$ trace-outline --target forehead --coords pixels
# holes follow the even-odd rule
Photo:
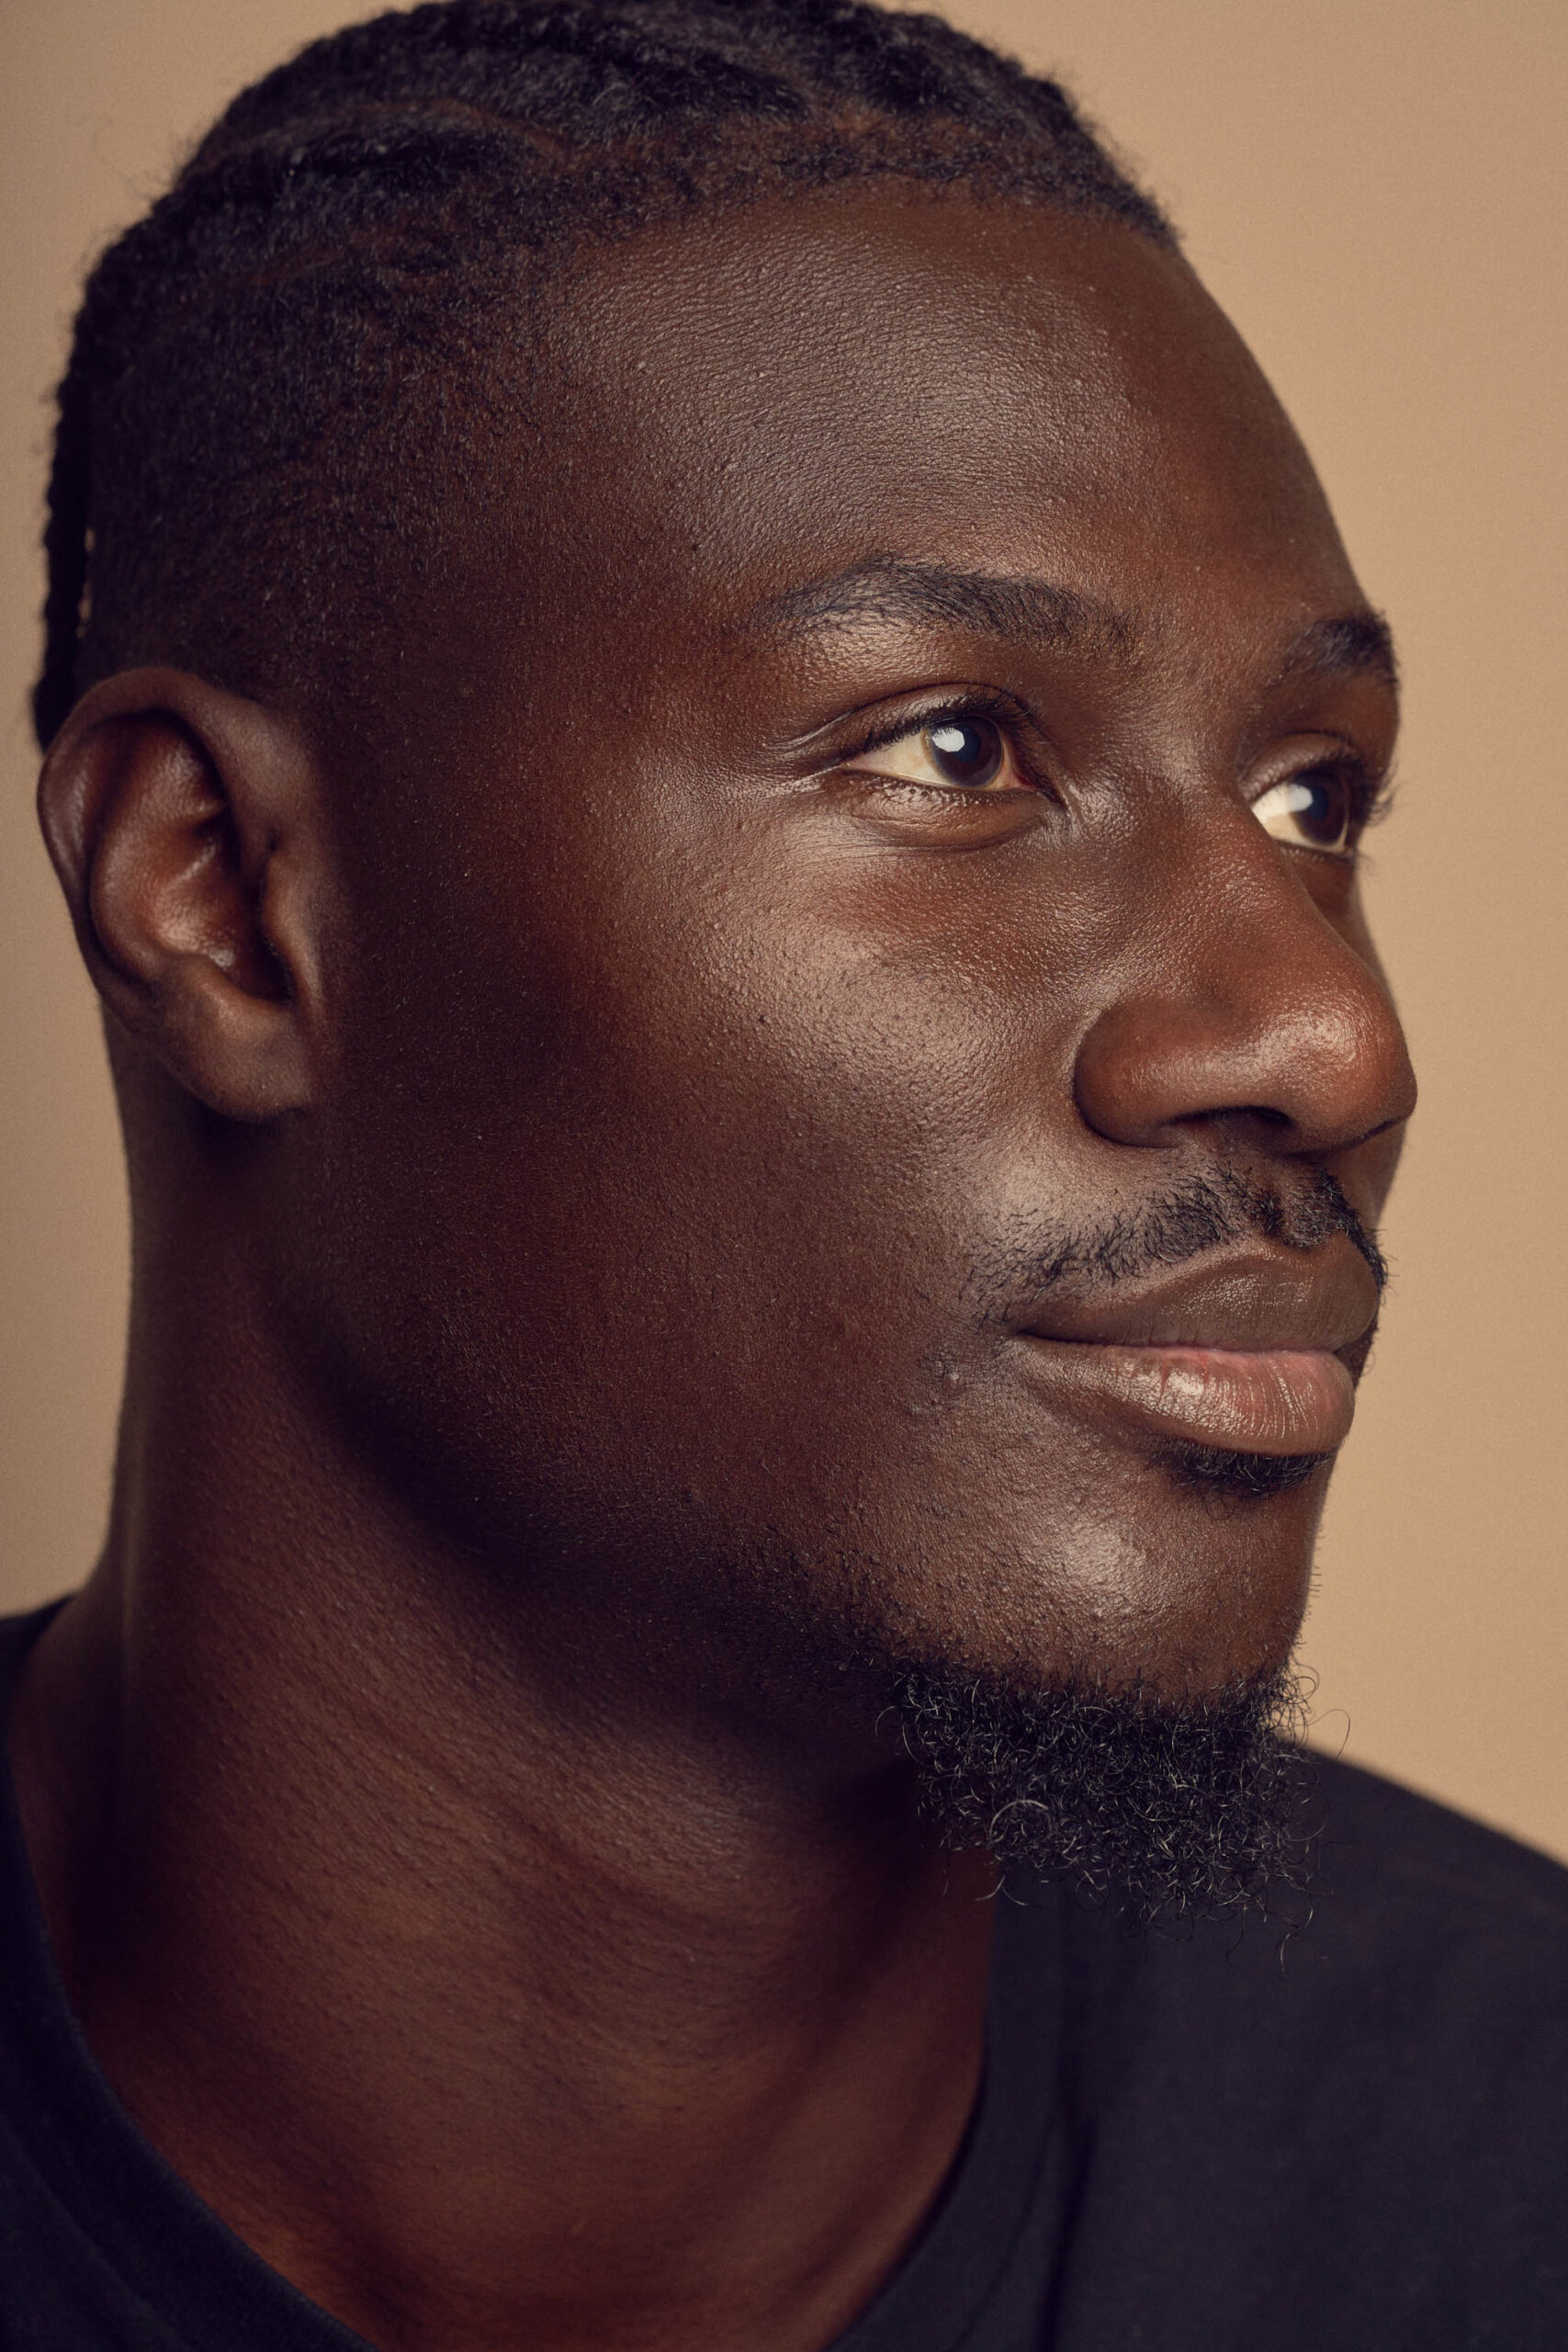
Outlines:
[[[562,305],[552,359],[564,469],[557,554],[567,571],[587,565],[599,598],[620,582],[640,598],[657,577],[667,614],[704,606],[718,613],[884,554],[995,573],[1059,576],[1160,630],[1197,605],[1281,606],[1268,626],[1359,602],[1327,508],[1303,449],[1245,346],[1179,258],[1123,227],[1087,223],[1056,210],[879,187],[764,205],[715,221],[650,233],[591,260]]]

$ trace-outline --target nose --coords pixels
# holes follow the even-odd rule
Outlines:
[[[1404,1122],[1415,1106],[1416,1084],[1400,1024],[1359,918],[1315,899],[1293,852],[1269,841],[1245,810],[1234,809],[1217,819],[1223,839],[1187,842],[1179,860],[1162,865],[1158,913],[1139,930],[1122,985],[1092,1024],[1078,1052],[1074,1085],[1080,1114],[1098,1133],[1118,1143],[1148,1148],[1173,1145],[1198,1122],[1247,1126],[1272,1154],[1321,1155],[1342,1150]]]

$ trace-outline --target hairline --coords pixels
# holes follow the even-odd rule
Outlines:
[[[719,233],[779,212],[839,211],[874,191],[919,208],[955,204],[995,214],[1052,215],[1076,229],[1122,232],[1179,257],[1179,242],[1110,209],[1075,202],[1044,187],[966,169],[939,179],[919,169],[911,160],[856,150],[852,166],[824,181],[785,181],[738,171],[729,185],[688,194],[671,175],[654,173],[638,195],[649,207],[639,214],[570,221],[542,243],[521,234],[503,246],[476,251],[465,266],[464,335],[445,354],[437,373],[448,395],[447,415],[467,414],[472,427],[455,449],[429,441],[433,461],[425,489],[398,504],[399,514],[413,521],[423,560],[457,544],[466,505],[459,469],[481,499],[483,471],[514,447],[524,411],[504,394],[520,364],[544,384],[558,368],[562,291],[591,283],[597,270],[649,239]],[[90,591],[78,650],[77,695],[125,667],[167,662],[227,685],[310,709],[333,695],[342,664],[285,662],[275,675],[241,677],[220,656],[209,663],[177,619],[142,633],[139,619],[115,634],[135,646],[130,658],[98,659]],[[214,296],[214,306],[263,287],[323,280],[353,250],[347,240],[234,276]],[[397,472],[396,426],[389,405],[367,437],[384,443],[373,463],[379,479]],[[363,620],[339,641],[344,653],[366,646],[375,628]],[[548,400],[533,413],[547,447],[557,430]],[[241,536],[231,514],[215,536],[220,548]],[[394,582],[385,604],[407,608],[406,594]],[[145,347],[140,365],[154,359],[161,337]],[[575,175],[562,174],[540,187],[567,186]],[[368,520],[359,525],[368,541],[378,526]],[[170,331],[187,325],[188,312]]]

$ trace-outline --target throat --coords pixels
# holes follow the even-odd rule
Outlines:
[[[407,1617],[394,1657],[307,1642],[288,1659],[257,1624],[205,1658],[188,1637],[164,1675],[152,1642],[113,1668],[107,1629],[126,1622],[98,1586],[65,1611],[39,1645],[17,1715],[17,1781],[66,1990],[97,2064],[127,2111],[175,2170],[265,2264],[384,2352],[636,2346],[649,2352],[739,2341],[769,2352],[811,2352],[842,2331],[901,2261],[949,2173],[977,2096],[993,1907],[984,1859],[949,1856],[918,1829],[888,1837],[888,1777],[835,1809],[835,1836],[761,1790],[738,1758],[561,1718],[453,1657],[410,1658]]]

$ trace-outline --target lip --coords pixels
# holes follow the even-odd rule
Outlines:
[[[1348,1241],[1338,1237],[1306,1256],[1273,1247],[1198,1264],[1153,1281],[1118,1284],[1112,1296],[1082,1288],[1051,1296],[1014,1327],[1061,1404],[1126,1420],[1150,1434],[1226,1450],[1272,1455],[1331,1453],[1344,1442],[1353,1419],[1356,1379],[1377,1315],[1378,1287],[1371,1269]]]

